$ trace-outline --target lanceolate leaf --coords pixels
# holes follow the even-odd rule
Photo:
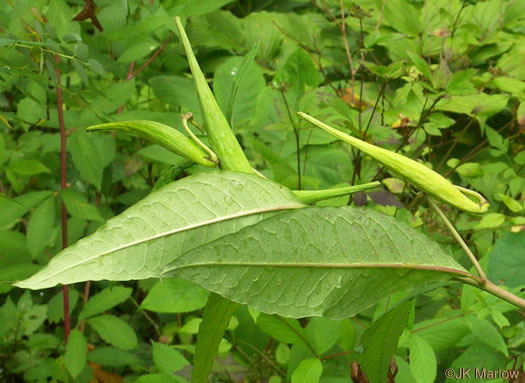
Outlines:
[[[399,338],[408,320],[412,305],[410,301],[407,301],[387,313],[383,315],[368,328],[363,335],[363,344],[365,351],[359,358],[360,363],[371,383],[381,383],[386,381],[390,364],[394,353],[397,347]]]
[[[194,368],[192,378],[192,383],[203,383],[208,381],[208,376],[213,364],[223,335],[230,320],[238,305],[237,303],[226,299],[217,294],[212,293],[209,297],[203,315],[203,321],[200,326],[194,359]]]
[[[195,247],[239,230],[244,226],[253,224],[265,217],[263,213],[304,207],[288,189],[256,175],[228,172],[210,172],[188,177],[165,186],[147,197],[118,216],[111,219],[94,234],[65,249],[51,260],[48,266],[30,278],[16,285],[20,287],[36,289],[51,287],[59,283],[68,284],[88,280],[126,280],[159,277],[166,264]]]
[[[76,377],[84,368],[86,364],[88,344],[83,334],[79,330],[75,329],[70,333],[68,342],[66,346],[66,349],[64,361],[67,369],[73,377]]]
[[[428,282],[470,275],[435,243],[422,234],[391,217],[366,209],[348,207],[334,208],[328,207],[322,208],[316,207],[287,212],[268,218],[257,224],[197,248],[176,259],[167,266],[163,276],[178,276],[195,281],[208,289],[235,301],[248,304],[261,311],[290,317],[323,316],[336,319],[348,317],[372,305],[380,299],[395,292],[415,287]]]

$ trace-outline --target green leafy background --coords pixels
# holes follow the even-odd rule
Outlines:
[[[209,289],[250,305],[239,305],[226,330],[210,378],[214,382],[349,382],[354,361],[371,382],[382,382],[397,368],[395,382],[445,382],[445,370],[472,367],[524,371],[525,328],[522,315],[513,306],[469,286],[443,281],[471,268],[468,259],[431,209],[413,199],[417,190],[380,169],[380,165],[302,120],[295,113],[301,110],[363,140],[423,162],[457,184],[481,192],[490,203],[488,214],[477,216],[442,207],[478,257],[490,279],[522,295],[525,279],[525,2],[512,0],[460,1],[376,0],[343,1],[346,39],[343,40],[340,1],[96,1],[96,16],[104,31],[100,32],[90,20],[72,20],[84,7],[84,1],[38,0],[4,1],[0,3],[0,381],[109,381],[109,376],[126,382],[184,382],[191,379],[195,341]],[[152,278],[139,281],[106,281],[119,262],[92,265],[102,280],[92,283],[89,295],[84,294],[84,283],[69,286],[69,310],[73,329],[66,347],[64,339],[63,294],[60,288],[30,291],[13,287],[11,283],[28,277],[47,264],[60,251],[62,202],[68,211],[68,251],[79,257],[89,255],[81,247],[114,246],[127,235],[147,235],[147,225],[137,219],[134,233],[122,231],[102,243],[77,242],[104,225],[118,228],[133,212],[139,214],[162,199],[164,214],[198,210],[194,198],[210,203],[200,207],[211,219],[244,211],[299,206],[292,193],[260,177],[221,176],[143,139],[122,134],[87,132],[86,127],[115,121],[154,120],[183,132],[180,113],[192,112],[197,125],[204,123],[174,16],[186,18],[186,30],[198,60],[251,165],[265,176],[291,189],[318,189],[389,179],[382,189],[318,202],[316,208],[298,212],[273,212],[227,221],[180,238],[162,239],[148,248],[174,271],[161,276],[159,263],[144,264],[140,250],[125,279]],[[348,249],[348,260],[355,255],[384,256],[384,261],[407,265],[413,256],[419,262],[456,271],[434,278],[435,273],[421,270],[368,270],[367,284],[352,284],[360,269],[320,271],[311,265],[340,261],[322,258],[320,250],[336,246]],[[56,98],[56,68],[60,73],[67,133],[67,190],[60,191],[60,141]],[[275,249],[304,245],[297,259],[310,264],[291,277],[278,267],[261,272],[252,262],[279,263]],[[283,300],[310,287],[315,292],[335,292],[312,297],[301,309],[274,304],[279,292],[286,291]],[[162,258],[164,241],[185,249],[182,257]],[[404,239],[406,234],[417,240],[396,250],[386,238]],[[150,192],[166,193],[175,188],[184,189],[180,202]],[[244,263],[211,269],[208,264],[242,259]],[[152,229],[157,234],[163,230],[162,220],[150,216]],[[225,204],[228,192],[238,193],[239,205]],[[257,260],[249,257],[254,246],[266,248]],[[273,287],[264,289],[261,280],[272,281]],[[327,288],[314,290],[314,283],[325,283]],[[369,222],[373,220],[383,225],[383,232]],[[433,283],[416,289],[419,280]],[[238,190],[226,190],[239,182]],[[296,318],[325,314],[327,317]]]

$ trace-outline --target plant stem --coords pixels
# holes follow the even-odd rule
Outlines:
[[[131,73],[131,76],[128,75],[127,81],[134,77],[147,67],[148,65],[152,63],[155,58],[165,49],[169,41],[173,34],[173,32],[170,32],[167,37],[163,43],[152,55],[146,62],[135,71]]]
[[[135,61],[131,62],[129,67],[128,72],[126,79],[126,81],[128,81],[135,77],[137,75],[143,70],[150,64],[151,64],[156,57],[164,50],[173,34],[171,31],[168,36],[161,46],[160,46],[146,62],[136,70],[134,72]],[[125,105],[121,105],[118,110],[116,114],[120,114],[124,106]]]
[[[518,307],[525,312],[525,299],[518,296],[507,291],[488,280],[480,282],[473,280],[469,278],[460,278],[461,281],[467,284],[471,285],[487,292],[497,297]]]
[[[66,164],[66,142],[67,138],[64,121],[63,108],[62,94],[60,85],[61,81],[60,72],[58,65],[60,62],[60,56],[55,54],[55,60],[57,64],[55,68],[55,72],[57,80],[57,84],[56,91],[58,116],[60,132],[61,152],[61,159],[60,163],[61,175],[61,189],[67,189]],[[69,300],[68,286],[64,284],[63,289],[64,323],[65,344],[67,344],[70,331]],[[62,237],[62,247],[65,248],[68,246],[67,239],[67,211],[63,200],[61,203],[61,215]]]
[[[241,343],[245,345],[257,353],[260,357],[264,359],[274,368],[276,372],[283,376],[286,376],[286,372],[285,372],[279,368],[279,366],[274,363],[266,354],[249,343],[241,339],[237,339],[237,342]]]
[[[85,306],[87,302],[89,297],[91,281],[86,281],[85,286],[84,284],[83,302],[83,306]],[[80,324],[79,329],[82,332],[84,332],[85,326],[85,320],[82,320]]]
[[[355,87],[355,73],[352,59],[348,43],[346,34],[345,15],[343,0],[340,0],[341,23],[341,31],[346,54],[349,65],[350,72],[351,76],[351,81],[352,97],[354,97]]]
[[[284,319],[278,315],[274,315],[274,317],[284,324],[287,327],[301,339],[306,347],[310,350],[315,357],[319,359],[319,355],[318,355],[310,342],[299,332]]]
[[[465,242],[461,236],[436,203],[430,198],[427,198],[431,206],[442,219],[449,230],[468,256],[476,269],[478,273],[483,282],[488,282],[487,278],[482,268],[478,261]]]
[[[281,88],[280,92],[282,96],[292,127],[295,136],[296,146],[297,171],[298,177],[298,190],[302,190],[301,168],[300,165],[300,140],[299,131],[297,125],[292,116],[290,108],[283,90]]]
[[[139,304],[133,296],[129,296],[131,297],[129,298],[136,308],[141,311],[144,316],[149,323],[153,326],[158,337],[160,337],[162,333],[158,325],[151,317],[147,312],[146,310],[140,310],[140,304]]]
[[[448,159],[450,155],[456,146],[459,142],[461,137],[468,129],[476,119],[475,118],[471,118],[464,128],[456,138],[443,157],[439,163],[436,168],[436,172],[437,170],[438,172]]]

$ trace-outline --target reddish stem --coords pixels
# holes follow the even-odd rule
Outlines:
[[[149,65],[165,48],[167,45],[171,37],[172,33],[170,33],[164,42],[144,64],[131,74],[131,77],[128,76],[127,80],[128,80],[134,77]]]
[[[133,76],[133,71],[135,63],[133,60],[130,64],[128,71],[128,73],[126,77],[126,81],[130,80]],[[120,114],[122,111],[124,105],[122,105],[118,108],[117,113],[118,114]]]
[[[89,297],[91,281],[87,281],[85,284],[84,288],[83,299],[83,306],[85,306],[87,302]],[[80,330],[83,334],[85,327],[85,320],[82,320],[79,327]]]
[[[126,79],[127,82],[137,75],[142,71],[164,50],[168,43],[172,35],[172,33],[171,32],[163,43],[146,62],[135,71],[133,71],[135,63],[134,61],[130,63],[130,65]],[[118,110],[116,114],[120,114],[123,108],[123,105],[121,105]]]
[[[59,125],[60,129],[61,149],[61,189],[67,189],[66,164],[66,142],[67,138],[64,121],[60,71],[57,65],[60,63],[60,59],[59,55],[55,55],[55,60],[57,64],[55,71],[57,79],[56,93],[57,97],[57,104]],[[63,288],[64,322],[64,326],[65,342],[67,343],[70,331],[69,300],[68,286],[64,284]],[[67,248],[67,211],[64,203],[62,200],[61,207],[62,241],[62,248]]]
[[[83,306],[85,306],[87,302],[89,297],[91,281],[87,281],[85,284],[84,288],[83,299]],[[97,192],[96,199],[96,204],[97,208],[100,206],[101,202],[101,192]],[[85,325],[85,320],[82,320],[80,324],[80,331],[84,333]]]

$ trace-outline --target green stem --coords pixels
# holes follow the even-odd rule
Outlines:
[[[190,111],[189,113],[183,114],[182,117],[182,123],[185,130],[193,141],[207,153],[208,153],[210,157],[209,157],[211,161],[217,164],[219,163],[219,160],[216,154],[197,137],[196,137],[188,126],[187,124],[188,120],[193,119],[193,115]]]
[[[487,281],[487,278],[481,266],[476,258],[466,243],[461,236],[436,203],[430,198],[427,198],[431,206],[441,218],[456,240],[467,254],[477,271],[482,281]]]
[[[487,292],[501,299],[514,305],[524,311],[525,311],[525,299],[522,298],[508,291],[507,291],[488,280],[483,281],[479,281],[473,278],[457,278],[464,283],[468,284],[475,287]]]
[[[513,304],[518,307],[525,311],[525,299],[520,298],[520,297],[511,293],[496,285],[490,281],[486,281],[484,285],[480,287],[486,291],[508,302]]]

